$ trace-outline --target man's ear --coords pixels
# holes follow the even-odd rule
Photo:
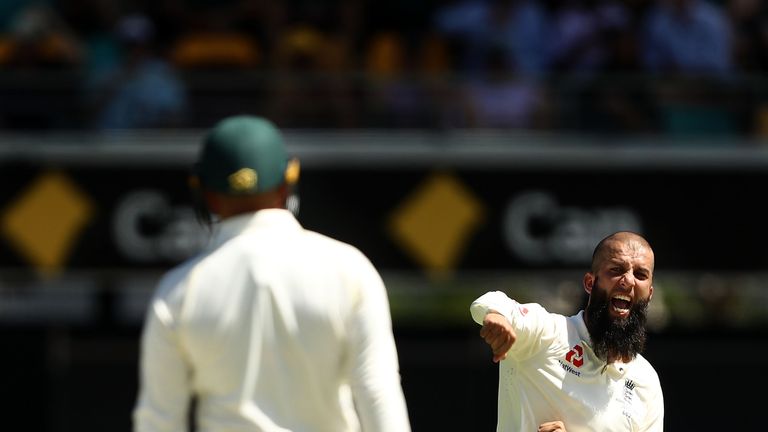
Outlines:
[[[594,285],[595,279],[594,275],[590,272],[586,272],[584,276],[583,281],[583,287],[586,293],[591,295],[592,290]]]
[[[287,202],[292,192],[293,186],[288,184],[284,182],[276,189],[277,195],[277,199],[279,200],[280,206],[284,208],[287,206]]]
[[[299,182],[298,181],[300,176],[300,163],[298,158],[292,158],[288,160],[286,168],[284,175],[284,182],[292,186]]]

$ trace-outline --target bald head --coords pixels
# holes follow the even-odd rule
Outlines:
[[[634,253],[648,253],[651,258],[651,266],[650,270],[653,271],[654,260],[653,259],[653,251],[647,240],[639,234],[628,231],[619,231],[606,237],[598,243],[593,253],[591,266],[592,272],[596,272],[602,262],[607,259],[616,255],[621,251],[631,251]]]

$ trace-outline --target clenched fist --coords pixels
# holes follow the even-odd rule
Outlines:
[[[537,432],[566,432],[566,429],[562,421],[555,421],[551,422],[542,423],[538,428]]]
[[[507,353],[516,340],[516,334],[508,320],[502,315],[493,311],[489,311],[486,315],[483,321],[483,325],[480,331],[480,335],[491,348],[493,352],[493,361],[498,362],[506,358]]]

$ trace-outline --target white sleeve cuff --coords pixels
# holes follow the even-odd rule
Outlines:
[[[511,299],[504,293],[500,291],[493,291],[485,294],[476,299],[470,306],[470,312],[474,321],[482,326],[485,317],[489,311],[493,311],[503,314],[511,323],[511,313],[514,306],[518,303]]]

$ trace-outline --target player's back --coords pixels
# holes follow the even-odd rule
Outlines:
[[[361,296],[365,295],[358,273],[368,260],[353,247],[304,229],[284,210],[260,211],[251,221],[240,221],[232,236],[222,233],[220,245],[189,268],[182,284],[184,298],[179,311],[179,342],[187,353],[196,375],[191,380],[198,396],[200,430],[214,431],[226,424],[228,430],[317,430],[342,431],[358,429],[348,381],[350,363],[349,318]]]

